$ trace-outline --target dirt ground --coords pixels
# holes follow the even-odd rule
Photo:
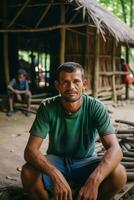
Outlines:
[[[33,113],[30,117],[26,117],[21,111],[17,111],[12,117],[7,117],[5,113],[1,112],[0,113],[0,187],[11,186],[21,186],[20,175],[20,171],[21,167],[24,163],[23,155],[24,149],[28,139],[29,134],[29,130],[35,117]],[[133,101],[124,103],[125,102],[121,102],[119,107],[109,105],[110,114],[114,123],[115,118],[116,119],[120,119],[134,122],[134,99]],[[43,143],[42,150],[44,153],[46,150],[48,141],[47,143]]]

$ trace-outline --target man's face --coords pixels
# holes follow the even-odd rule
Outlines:
[[[20,81],[20,82],[24,80],[25,80],[25,76],[23,74],[19,74],[18,77],[18,81]]]
[[[70,73],[63,71],[61,71],[59,76],[59,80],[55,82],[56,87],[59,91],[62,97],[65,101],[71,102],[75,102],[81,98],[83,91],[84,87],[85,89],[86,84],[86,80],[84,80],[82,79],[82,75],[80,70],[76,70],[78,71]]]

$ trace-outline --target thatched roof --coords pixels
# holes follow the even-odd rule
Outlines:
[[[81,16],[83,13],[83,18],[85,15],[86,26],[87,24],[91,25],[91,21],[93,21],[94,25],[100,33],[104,36],[106,31],[109,31],[116,40],[134,45],[134,31],[118,18],[114,16],[110,12],[105,9],[95,0],[43,0],[37,1],[25,0],[21,0],[21,3],[18,3],[18,0],[7,0],[6,3],[7,10],[7,14],[2,15],[2,12],[0,12],[0,32],[39,32],[50,31],[62,28],[65,25],[60,23],[60,7],[62,4],[66,5],[65,10],[66,20],[66,28],[72,27],[74,28],[78,27],[77,24],[82,27],[84,24],[81,17],[74,18],[74,11],[75,9],[82,12],[78,12],[78,16]],[[5,8],[4,3],[0,5],[0,9],[2,9],[4,14]],[[74,23],[70,22],[71,18],[76,19],[72,22]],[[87,20],[88,17],[89,23]]]
[[[134,32],[131,28],[127,27],[129,26],[115,16],[110,12],[105,9],[95,0],[68,0],[71,2],[75,2],[78,6],[77,10],[78,9],[83,9],[83,13],[86,14],[86,13],[91,17],[99,32],[101,32],[104,37],[105,31],[106,30],[108,30],[117,41],[119,41],[134,44]]]

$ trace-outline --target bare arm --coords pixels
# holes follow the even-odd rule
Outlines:
[[[30,135],[29,140],[26,147],[24,155],[26,161],[29,163],[42,173],[44,173],[50,176],[54,185],[54,191],[56,198],[56,200],[61,199],[67,200],[72,200],[72,193],[70,187],[64,177],[61,173],[56,167],[49,163],[47,159],[45,157],[40,151],[40,147],[43,141],[43,139],[32,135]]]
[[[111,134],[109,135],[108,135],[101,137],[101,140],[106,150],[106,153],[105,153],[103,158],[101,162],[91,175],[89,178],[89,180],[92,179],[92,180],[100,185],[100,184],[113,170],[118,165],[121,160],[123,156],[122,152],[117,139],[115,134]]]
[[[134,72],[132,68],[129,66],[129,69],[133,76],[134,76]]]
[[[9,90],[16,94],[25,94],[28,90],[29,89],[23,90],[18,90],[13,88],[12,85],[9,84],[7,88],[9,89],[7,90]]]
[[[16,89],[13,88],[12,85],[9,84],[7,87],[7,89],[11,91],[16,94]]]
[[[97,167],[89,177],[84,186],[80,191],[79,200],[82,199],[82,196],[86,195],[87,191],[88,191],[89,195],[90,193],[93,194],[88,196],[90,196],[94,195],[93,197],[93,199],[97,199],[98,191],[98,189],[103,180],[114,170],[121,160],[123,156],[122,152],[117,140],[116,135],[112,134],[108,135],[101,137],[101,140],[106,150],[106,151],[103,157],[101,162],[100,163]],[[94,194],[93,193],[94,190]],[[91,198],[92,200],[92,197]]]

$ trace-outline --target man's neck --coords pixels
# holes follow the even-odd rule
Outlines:
[[[74,113],[74,112],[78,111],[82,104],[82,96],[80,99],[74,102],[69,102],[63,99],[62,100],[62,104],[65,110],[70,113]]]

